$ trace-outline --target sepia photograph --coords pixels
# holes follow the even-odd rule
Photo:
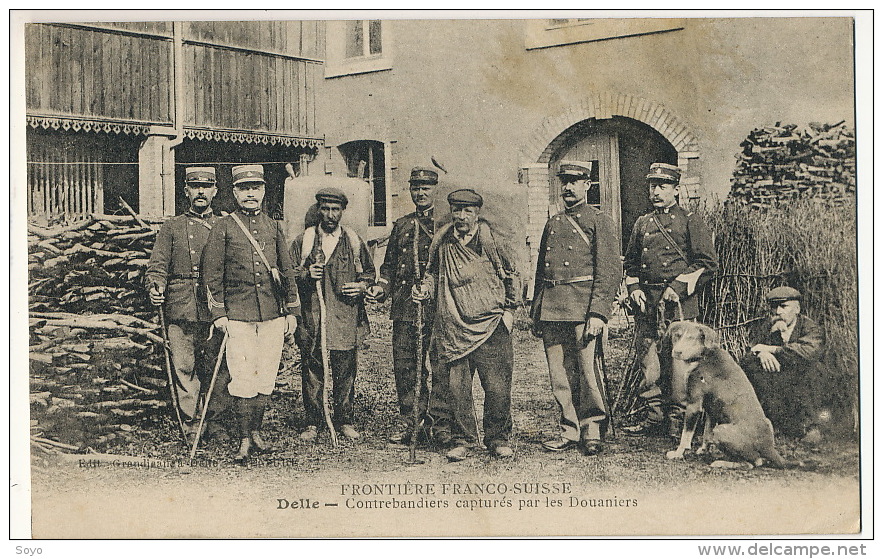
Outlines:
[[[873,534],[872,192],[871,11],[432,11],[161,11],[11,10],[10,496],[14,511],[10,538],[25,540],[347,538],[862,538]]]

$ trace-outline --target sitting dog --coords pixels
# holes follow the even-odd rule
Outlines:
[[[701,453],[709,443],[714,442],[721,451],[752,468],[766,463],[777,468],[793,467],[800,464],[785,460],[775,448],[773,426],[765,415],[752,386],[745,373],[728,352],[719,346],[717,334],[709,327],[693,322],[675,322],[668,328],[660,347],[671,348],[672,367],[682,367],[686,375],[686,404],[683,428],[678,447],[665,455],[669,459],[683,458],[685,451],[691,448],[694,433],[704,410],[707,417],[702,446],[696,453]],[[720,460],[712,463],[711,467],[738,467],[738,463]]]

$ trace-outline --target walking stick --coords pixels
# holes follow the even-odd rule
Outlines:
[[[595,365],[594,369],[597,381],[598,381],[608,417],[611,437],[615,438],[615,422],[613,416],[613,411],[608,390],[608,379],[604,347],[606,346],[608,335],[608,330],[605,325],[601,338],[596,346],[595,357]],[[600,376],[598,372],[599,367],[601,371]],[[603,377],[603,384],[601,381]]]
[[[416,345],[416,358],[417,363],[415,377],[415,392],[413,406],[413,426],[409,446],[409,464],[420,464],[425,463],[416,459],[416,449],[419,430],[420,401],[422,390],[422,374],[424,362],[423,325],[423,302],[416,302],[416,326],[417,330]],[[413,240],[413,254],[415,278],[422,279],[419,256],[419,223],[415,217],[415,228]]]
[[[194,459],[203,431],[205,419],[208,411],[211,395],[214,389],[217,377],[223,358],[224,358],[229,335],[226,329],[224,335],[212,376],[208,390],[205,395],[203,408],[195,438],[193,442],[190,454],[190,462]]]
[[[185,428],[180,412],[179,397],[176,381],[172,372],[171,353],[167,329],[167,324],[164,312],[164,305],[158,306],[165,361],[165,368],[172,398],[172,402],[180,432],[183,438],[185,447],[188,443]]]
[[[320,326],[320,345],[323,373],[323,380],[322,401],[326,424],[329,430],[331,440],[333,448],[338,448],[338,437],[332,419],[332,412],[331,399],[333,392],[333,381],[330,360],[330,354],[327,343],[327,310],[325,302],[323,285],[324,277],[323,273],[323,278],[315,281],[318,300],[319,304]]]

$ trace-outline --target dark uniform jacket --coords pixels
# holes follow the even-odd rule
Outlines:
[[[219,218],[210,209],[205,213],[200,215],[190,210],[180,216],[172,217],[163,224],[157,237],[146,272],[145,281],[148,288],[155,285],[159,291],[165,293],[167,319],[172,321],[210,322],[211,317],[200,281],[200,262],[210,231]]]
[[[208,301],[213,320],[225,316],[232,320],[252,322],[262,322],[282,316],[280,306],[284,307],[288,314],[300,315],[300,304],[295,283],[294,269],[280,224],[259,210],[252,213],[238,209],[236,214],[258,242],[270,266],[276,268],[287,283],[285,293],[276,294],[270,274],[253,245],[231,216],[225,216],[219,219],[210,234],[203,254],[202,265],[203,280],[207,290]]]
[[[540,245],[535,278],[534,298],[531,311],[532,318],[536,321],[584,321],[590,316],[597,316],[606,322],[622,275],[618,246],[612,219],[606,214],[584,203],[580,203],[550,218],[545,227]],[[588,243],[567,217],[574,220],[584,233]]]
[[[369,286],[374,285],[375,267],[364,241],[353,232],[342,229],[337,245],[325,265],[322,284],[328,316],[326,322],[329,349],[343,351],[356,349],[359,341],[368,331],[369,326],[363,298],[343,295],[341,289],[345,283],[363,281]],[[291,257],[295,264],[297,284],[303,303],[303,318],[298,327],[298,343],[304,348],[311,348],[318,336],[320,324],[320,309],[316,281],[310,277],[309,267],[315,263],[321,236],[315,235],[314,242],[304,255],[303,236],[302,232],[291,245]],[[358,266],[355,258],[358,250]]]
[[[378,284],[384,289],[384,297],[391,296],[390,318],[395,321],[413,322],[416,318],[416,306],[411,299],[411,288],[425,271],[425,267],[428,260],[430,246],[434,232],[433,209],[431,208],[423,212],[416,211],[399,218],[393,225],[383,262],[380,267],[380,278]],[[421,269],[415,273],[413,244],[416,224],[419,259]]]
[[[695,293],[699,287],[710,279],[718,269],[718,260],[709,229],[697,214],[685,210],[679,206],[675,205],[668,208],[655,210],[638,218],[633,228],[626,252],[624,264],[629,294],[639,288],[646,290],[650,287],[650,292],[646,293],[649,307],[655,306],[665,287],[671,287],[682,300]],[[660,227],[671,237],[671,242],[663,233]],[[687,257],[682,257],[678,249]]]

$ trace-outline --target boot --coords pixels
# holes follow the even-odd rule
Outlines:
[[[261,453],[272,452],[272,447],[262,439],[259,430],[261,429],[266,408],[270,396],[260,394],[252,400],[252,419],[250,437],[254,448],[256,452]]]
[[[238,451],[234,458],[235,462],[243,463],[247,460],[250,451],[251,443],[250,435],[252,420],[251,408],[253,399],[247,398],[237,398],[235,400],[235,405],[240,437],[240,446]]]

